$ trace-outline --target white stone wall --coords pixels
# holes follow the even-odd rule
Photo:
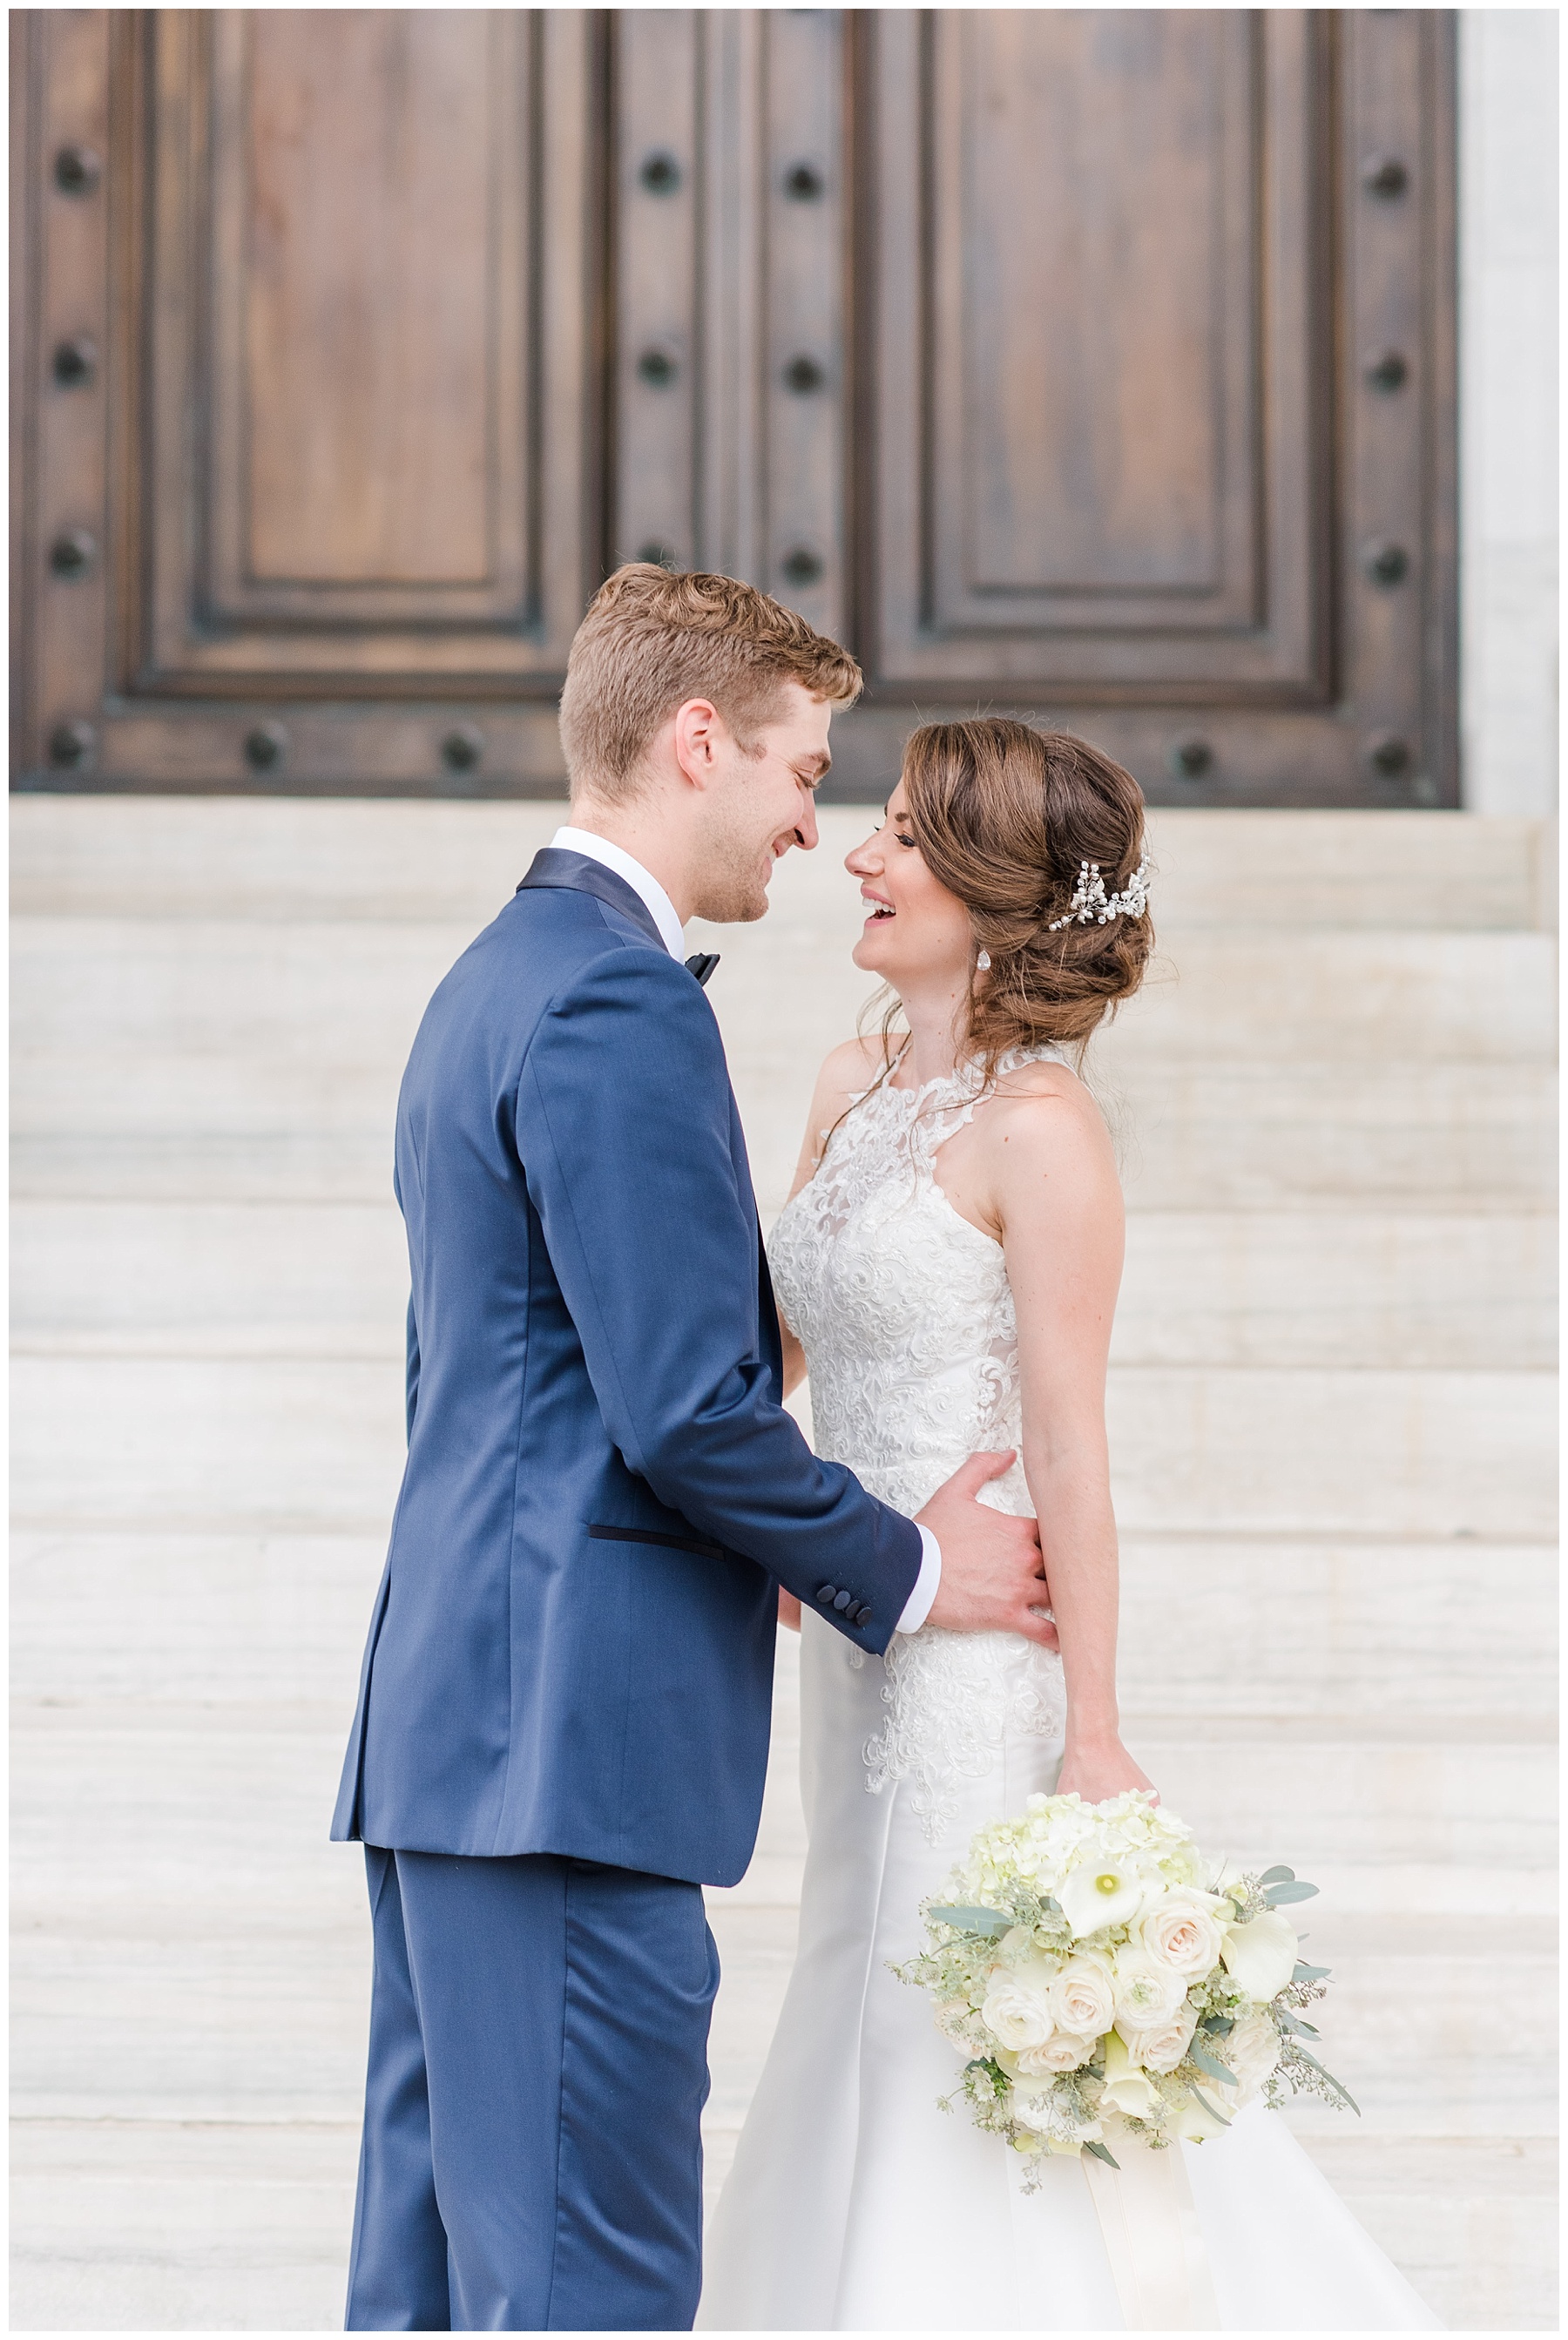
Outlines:
[[[1546,817],[1555,809],[1557,740],[1557,12],[1553,9],[1467,9],[1459,24],[1461,655],[1462,787],[1466,808],[1489,813]]]

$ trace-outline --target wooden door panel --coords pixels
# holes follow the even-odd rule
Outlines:
[[[215,471],[210,490],[218,539],[214,600],[245,614],[300,610],[302,587],[424,589],[433,614],[444,587],[485,588],[498,568],[521,600],[527,488],[516,461],[526,442],[518,294],[522,288],[526,141],[538,131],[512,16],[454,11],[214,12],[213,41]],[[491,550],[491,504],[508,540]]]
[[[1456,802],[1454,292],[1453,23],[1436,11],[867,11],[856,28],[857,644],[869,685],[835,761],[839,783],[872,793],[918,709],[980,704],[1090,734],[1124,759],[1157,801],[1388,804]]]
[[[153,163],[144,196],[150,258],[139,301],[150,335],[144,391],[153,460],[132,483],[127,524],[145,546],[150,595],[124,611],[135,688],[174,690],[339,688],[356,676],[403,692],[452,680],[515,684],[559,670],[583,600],[590,386],[582,312],[590,142],[581,20],[511,11],[156,11],[150,21],[145,104]],[[577,292],[564,335],[541,326],[556,275]]]
[[[1325,695],[1323,479],[1327,449],[1314,428],[1311,374],[1330,361],[1314,305],[1329,219],[1326,161],[1312,133],[1323,108],[1321,45],[1300,13],[1019,11],[890,15],[877,24],[877,117],[886,131],[878,158],[878,675],[890,683],[1025,682],[1097,694],[1210,690],[1295,702]]]
[[[1249,617],[1255,590],[1245,517],[1253,489],[1250,262],[1256,124],[1252,118],[1253,25],[1249,15],[947,11],[932,24],[929,99],[934,457],[939,607],[982,623],[1027,619],[1027,597],[1054,596],[1058,614],[1127,627],[1156,621],[1176,595],[1206,620],[1228,582],[1232,611]]]

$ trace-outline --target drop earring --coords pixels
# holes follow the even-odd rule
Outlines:
[[[977,972],[983,973],[989,970],[991,964],[990,954],[983,947],[978,954],[975,964]]]

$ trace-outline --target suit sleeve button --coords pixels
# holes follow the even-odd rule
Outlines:
[[[825,1583],[819,1588],[815,1596],[819,1603],[829,1604],[836,1601],[838,1590],[832,1583]]]
[[[853,1621],[863,1628],[872,1621],[873,1612],[868,1605],[862,1604],[855,1613]]]
[[[839,1612],[847,1611],[852,1604],[854,1596],[847,1591],[839,1591],[835,1596],[832,1606]]]

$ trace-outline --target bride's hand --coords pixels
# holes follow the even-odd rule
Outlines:
[[[1077,1742],[1069,1738],[1055,1790],[1058,1794],[1077,1793],[1086,1804],[1096,1802],[1132,1790],[1154,1790],[1152,1782],[1126,1750],[1119,1739],[1114,1736],[1099,1740]]]

